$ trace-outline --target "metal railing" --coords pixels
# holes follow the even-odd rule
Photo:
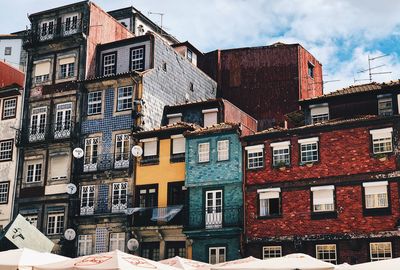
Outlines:
[[[130,168],[131,158],[129,153],[119,153],[113,154],[110,153],[106,154],[97,154],[93,155],[85,154],[83,158],[77,161],[81,171],[85,173],[95,172],[116,169],[125,169]]]
[[[87,216],[107,214],[112,213],[116,214],[118,213],[125,214],[126,210],[129,206],[127,197],[122,197],[117,200],[116,199],[113,203],[112,198],[108,198],[98,200],[92,199],[86,199],[82,201],[81,198],[75,207],[76,211],[76,215],[83,216]]]
[[[187,229],[212,229],[228,227],[238,227],[242,226],[242,207],[208,207],[204,209],[191,209],[187,211],[187,221],[186,225]]]
[[[71,121],[65,121],[63,122],[59,122],[48,124],[30,125],[32,126],[27,127],[26,131],[22,130],[17,132],[16,141],[18,145],[24,144],[25,143],[29,143],[42,142],[50,140],[58,140],[67,139],[71,137],[73,133],[74,123]]]

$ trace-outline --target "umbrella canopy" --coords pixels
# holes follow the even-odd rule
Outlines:
[[[347,264],[349,263],[344,263],[342,264],[336,265],[334,269],[337,270],[349,270],[351,269],[351,265]]]
[[[400,258],[396,258],[394,259],[390,259],[372,262],[365,263],[353,265],[348,269],[355,270],[374,270],[378,269],[391,270],[396,270],[400,269]]]
[[[180,269],[187,270],[206,270],[210,269],[212,265],[205,263],[176,256],[172,258],[160,261],[160,263],[175,267]]]
[[[60,262],[70,260],[69,258],[49,253],[42,253],[30,249],[24,248],[22,249],[17,249],[0,252],[0,269],[3,270],[32,269],[33,266],[35,266],[52,263]]]
[[[250,256],[249,257],[235,260],[222,263],[217,264],[212,267],[214,268],[218,267],[218,269],[225,269],[230,267],[234,265],[239,265],[253,262],[257,261],[261,261],[263,260]]]
[[[97,254],[80,257],[63,262],[51,264],[43,265],[33,268],[36,270],[76,270],[80,269],[103,270],[147,270],[151,269],[156,270],[177,270],[177,268],[173,267],[140,257],[125,253],[118,250],[110,252]]]
[[[305,254],[298,253],[294,254],[287,255],[283,257],[275,258],[264,260],[260,260],[252,261],[245,263],[228,265],[220,267],[216,266],[211,269],[216,270],[292,270],[296,269],[301,270],[334,270],[335,265],[314,258],[310,256]]]

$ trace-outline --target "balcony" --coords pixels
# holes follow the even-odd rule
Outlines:
[[[27,128],[27,132],[21,131],[17,131],[16,142],[18,146],[22,144],[32,143],[47,142],[50,140],[57,141],[65,139],[69,139],[72,135],[74,130],[74,123],[71,121],[66,121],[62,122],[58,122],[50,124],[46,124],[32,125]]]
[[[219,207],[209,207],[205,209],[190,209],[187,215],[187,230],[211,230],[230,227],[242,227],[242,207],[231,207],[227,208]]]
[[[105,171],[114,169],[118,170],[119,169],[126,169],[130,167],[131,158],[129,153],[119,153],[115,154],[108,154],[86,155],[81,159],[81,171],[85,173]]]
[[[46,27],[39,27],[32,29],[26,31],[23,41],[23,46],[26,47],[32,46],[39,42],[41,42],[61,39],[75,34],[82,33],[84,28],[83,25],[82,20],[78,20],[76,21],[72,21],[68,23],[61,23],[57,24],[57,23],[46,25]]]
[[[134,213],[133,214],[133,226],[138,227],[156,226],[177,225],[184,225],[184,212],[183,205],[176,205],[172,206],[155,208],[133,208]]]
[[[84,201],[80,200],[79,205],[75,207],[77,215],[82,216],[89,216],[107,214],[125,214],[128,207],[128,201],[127,197],[121,198],[112,203],[112,199],[107,197],[107,198],[98,200],[86,198]]]

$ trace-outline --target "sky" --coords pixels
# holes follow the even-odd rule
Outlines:
[[[323,64],[324,84],[324,92],[329,92],[355,84],[368,83],[368,72],[358,73],[368,67],[368,57],[387,56],[370,61],[372,67],[384,65],[380,68],[373,69],[373,72],[392,72],[389,74],[373,75],[373,81],[381,82],[400,79],[400,1],[395,0],[249,0],[99,0],[93,1],[107,11],[129,6],[134,6],[159,25],[161,16],[148,14],[148,12],[164,13],[163,20],[163,28],[181,41],[188,40],[203,52],[219,49],[271,45],[276,42],[299,43],[316,57]],[[0,33],[4,34],[24,29],[29,25],[28,14],[75,2],[68,0],[0,0]]]

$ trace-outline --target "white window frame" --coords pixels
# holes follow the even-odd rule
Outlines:
[[[311,120],[311,124],[314,124],[324,122],[330,120],[329,109],[328,103],[324,103],[322,104],[309,105]]]
[[[186,141],[184,136],[181,134],[177,134],[179,135],[173,135],[171,136],[172,152],[173,155],[182,154],[186,153],[185,152]]]
[[[212,190],[206,191],[205,196],[205,204],[206,202],[205,209],[205,225],[206,229],[210,229],[221,228],[223,224],[223,215],[224,211],[223,209],[224,205],[223,200],[224,199],[223,195],[223,191],[224,190],[221,189],[217,190]]]
[[[0,204],[4,204],[8,203],[9,191],[10,186],[10,182],[0,182]]]
[[[61,138],[69,137],[71,132],[72,118],[72,102],[66,102],[68,103],[64,103],[58,104],[56,106],[56,111],[54,129],[54,136],[56,139]]]
[[[370,130],[370,133],[372,137],[372,142],[373,154],[380,154],[391,153],[393,150],[393,129],[391,126],[390,128],[378,129],[374,130]]]
[[[378,115],[383,116],[389,116],[393,115],[393,101],[391,96],[389,97],[379,97],[378,95]],[[390,104],[390,106],[387,105]]]
[[[94,115],[101,114],[102,112],[102,98],[103,92],[101,91],[94,91],[88,93],[88,107],[87,114],[90,115]],[[98,110],[99,108],[99,112]]]
[[[40,22],[40,41],[52,39],[54,37],[54,33],[56,29],[56,24],[54,19],[50,20],[44,20]],[[51,30],[52,31],[49,31],[50,27],[50,23],[52,25]],[[45,32],[43,31],[44,27],[45,24],[46,31]]]
[[[315,246],[316,258],[323,261],[334,264],[337,264],[337,248],[336,244],[320,244],[322,245],[317,245]],[[331,258],[332,252],[333,254],[332,250],[328,250],[326,249],[330,247],[334,247],[334,258]],[[328,255],[328,257],[324,257],[327,255]]]
[[[51,235],[62,234],[64,229],[65,216],[64,212],[58,212],[56,213],[48,213],[47,224],[47,235]],[[50,218],[51,219],[54,218],[54,222],[50,222]],[[54,224],[54,226],[52,226],[51,228],[50,223]]]
[[[30,122],[29,142],[30,141],[37,141],[44,140],[45,138],[46,129],[47,123],[47,107],[44,106],[42,107],[33,108],[32,111]]]
[[[112,53],[102,55],[103,65],[103,76],[106,76],[115,75],[117,66],[116,68],[117,53],[114,52]]]
[[[299,145],[300,149],[300,160],[301,164],[317,162],[319,161],[319,139],[318,137],[314,137],[312,138],[302,139],[298,140]],[[307,153],[311,153],[311,159],[309,159]],[[316,151],[316,155],[312,154]],[[311,149],[307,148],[311,147]],[[315,145],[315,150],[314,148]]]
[[[121,232],[122,233],[110,233],[109,246],[109,251],[112,251],[117,249],[121,251],[125,251],[125,233]]]
[[[254,169],[263,168],[264,166],[264,147],[263,143],[262,145],[257,145],[244,147],[247,152],[247,168],[250,169]]]
[[[13,139],[9,140],[0,141],[0,161],[11,161],[13,157],[12,158],[13,152]]]
[[[391,242],[371,242],[370,245],[370,260],[372,261],[376,261],[390,259],[393,257],[392,244]],[[378,256],[374,256],[373,252],[374,246],[384,245],[388,245],[389,243],[390,249],[390,257],[388,256],[379,257],[379,254],[378,252],[377,254]],[[386,252],[382,253],[385,254],[385,253]]]
[[[331,212],[335,210],[335,196],[334,194],[335,188],[332,184],[328,186],[323,186],[311,187],[312,194],[313,198],[313,207],[312,211],[315,212]],[[315,198],[317,192],[325,193],[325,197],[331,197],[329,198],[324,198],[323,202],[325,203],[316,204],[316,200],[317,201]]]
[[[114,161],[114,168],[118,169],[121,168],[127,168],[129,167],[130,147],[130,135],[128,134],[117,134],[115,137]]]
[[[113,183],[112,186],[113,186],[112,193],[112,207],[111,209],[112,213],[116,213],[123,212],[127,209],[127,200],[128,186],[128,182],[123,182],[119,183]]]
[[[208,142],[198,143],[198,163],[205,163],[210,161],[210,143]]]
[[[182,121],[182,113],[177,113],[175,114],[167,114],[168,122],[169,125],[177,123]]]
[[[78,238],[78,254],[76,255],[81,256],[90,255],[92,254],[93,246],[93,239],[92,235],[79,235]]]
[[[229,145],[230,147],[230,140],[228,139],[224,140],[218,140],[217,143],[217,160],[220,161],[224,161],[229,160],[230,156]]]
[[[203,116],[203,127],[206,127],[211,126],[217,124],[218,124],[218,108],[214,108],[210,109],[202,110]]]
[[[97,169],[98,160],[99,156],[99,147],[100,137],[90,137],[92,138],[87,138],[85,139],[84,158],[84,172],[96,171]]]
[[[63,24],[64,26],[63,31],[64,35],[71,35],[77,33],[79,28],[79,14],[77,13],[73,14],[69,14],[63,17]],[[76,18],[76,20],[74,23],[74,18]],[[67,24],[68,18],[69,20],[68,24]],[[67,25],[68,26],[69,29],[67,29]],[[75,26],[74,24],[75,22]]]
[[[209,247],[209,264],[216,264],[226,262],[226,247]],[[211,251],[214,250],[215,250],[215,262],[212,262],[211,255]],[[221,261],[220,258],[220,254],[222,250],[224,251],[223,255],[224,257]]]
[[[26,214],[28,215],[23,215],[28,222],[32,225],[37,228],[38,226],[37,227],[38,223],[38,215],[36,214]]]
[[[118,87],[117,92],[117,111],[119,112],[123,111],[130,110],[133,108],[133,87],[131,86],[126,86],[122,87]],[[130,90],[130,95],[129,93]],[[121,96],[120,94],[121,92]]]
[[[71,63],[69,63],[60,65],[60,78],[63,79],[71,78],[75,76],[75,63],[73,62]]]
[[[263,246],[263,257],[264,261],[266,259],[282,257],[282,246]]]
[[[31,183],[37,183],[42,181],[43,173],[43,163],[41,162],[37,162],[35,163],[27,164],[26,169],[27,170],[26,175],[26,183],[30,184]],[[31,180],[29,180],[30,172],[31,170],[32,174]],[[31,168],[33,169],[30,169]]]
[[[141,139],[140,142],[143,143],[143,157],[154,157],[158,156],[158,138],[156,137],[151,138]],[[154,145],[155,143],[155,153],[154,151],[148,152],[148,148],[147,150],[146,148],[146,143],[147,145],[147,149],[149,146],[150,145]]]
[[[81,189],[80,211],[80,215],[92,215],[94,214],[95,206],[95,194],[96,190],[95,185],[88,185],[86,186],[82,186]]]
[[[270,145],[272,149],[272,154],[273,160],[272,162],[274,167],[280,167],[281,165],[286,166],[290,165],[290,141],[282,141],[284,142],[279,142],[271,143]]]
[[[269,188],[267,189],[261,189],[257,190],[259,202],[259,216],[262,217],[268,217],[272,216],[281,215],[281,189],[279,188]],[[272,200],[273,199],[278,199],[278,212],[277,214],[273,214],[271,213],[270,204],[270,200]]]
[[[364,189],[364,193],[365,207],[367,209],[376,209],[385,208],[389,207],[388,181],[380,181],[378,182],[367,182],[362,184]]]
[[[141,46],[139,47],[133,47],[130,49],[131,63],[131,71],[143,71],[145,68],[145,48]]]
[[[16,97],[12,98],[8,98],[3,100],[3,112],[2,116],[3,120],[7,119],[14,118],[16,117],[17,99]]]

